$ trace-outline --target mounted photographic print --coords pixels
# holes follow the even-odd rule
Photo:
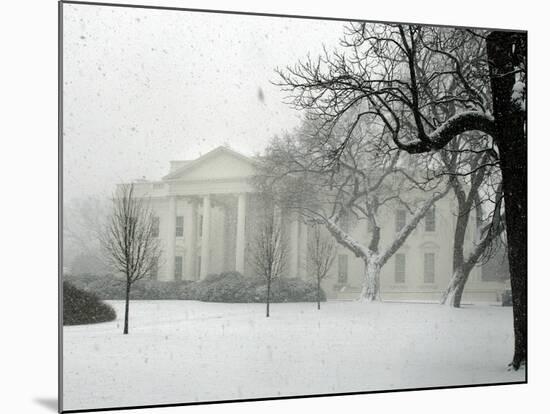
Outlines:
[[[527,32],[517,31],[296,16],[288,16],[65,1],[60,3],[60,198],[62,212],[60,282],[60,400],[63,412],[472,386],[525,383],[527,352]]]

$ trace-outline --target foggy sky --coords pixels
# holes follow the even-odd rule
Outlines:
[[[116,183],[137,178],[159,179],[167,173],[170,160],[195,158],[220,145],[229,144],[231,148],[249,155],[261,152],[270,138],[297,125],[301,114],[282,102],[285,94],[269,82],[276,80],[275,68],[294,64],[309,53],[314,57],[321,52],[323,43],[330,50],[338,45],[344,23],[340,22],[158,10],[149,10],[64,4],[63,25],[64,155],[63,159],[64,199],[111,194]]]

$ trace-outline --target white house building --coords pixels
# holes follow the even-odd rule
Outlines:
[[[254,272],[249,259],[259,207],[255,188],[250,181],[257,171],[258,160],[243,155],[226,147],[219,147],[197,159],[189,161],[171,161],[169,173],[158,181],[139,180],[135,185],[136,195],[150,198],[158,237],[162,238],[163,256],[153,277],[162,280],[195,280],[204,278],[207,274],[235,270],[249,276]],[[447,285],[452,272],[452,254],[456,203],[451,194],[437,203],[435,208],[422,221],[399,250],[381,270],[381,297],[386,300],[437,300]],[[363,277],[364,263],[342,246],[338,246],[338,252],[329,276],[322,283],[329,299],[352,299],[358,297]],[[282,219],[289,246],[287,277],[309,278],[307,261],[308,226],[295,215],[286,213]],[[464,301],[498,301],[507,283],[499,274],[486,274],[480,265],[473,270],[463,296]],[[381,245],[408,220],[406,209],[386,212],[381,227]],[[355,240],[364,241],[368,231],[366,222],[345,223]],[[474,241],[476,232],[474,223],[467,233],[467,239]]]

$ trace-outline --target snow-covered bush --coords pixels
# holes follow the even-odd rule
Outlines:
[[[218,282],[228,276],[230,276],[235,273],[235,274],[240,275],[240,273],[236,272],[223,272],[218,274],[214,273],[209,274],[203,279],[203,283],[209,284]]]
[[[109,305],[102,302],[95,294],[81,290],[64,281],[63,284],[63,325],[69,325],[90,324],[111,321],[116,318],[116,314],[113,308]]]
[[[274,282],[272,296],[273,294],[273,301],[278,302],[316,302],[316,286],[314,281],[304,281],[298,278],[281,278]],[[321,292],[321,300],[325,302],[326,298],[324,292]]]
[[[142,280],[137,282],[132,286],[131,299],[138,300],[168,300],[183,299],[180,295],[181,287],[187,284],[191,283],[191,281],[164,281]]]
[[[185,299],[212,302],[253,303],[261,303],[266,300],[267,286],[265,279],[257,277],[247,277],[237,272],[223,272],[218,275],[210,275],[203,280],[194,282],[184,286],[180,295],[181,298]],[[314,282],[306,282],[297,278],[278,278],[273,282],[271,296],[271,302],[312,302],[316,301],[316,287]],[[321,300],[326,300],[325,292],[321,292]]]
[[[239,303],[254,302],[251,298],[254,294],[256,286],[262,283],[262,280],[254,278],[247,278],[237,272],[223,272],[219,274],[210,274],[205,279],[183,286],[182,291],[180,296],[185,299],[213,302],[230,302]],[[261,302],[263,298],[257,301]]]

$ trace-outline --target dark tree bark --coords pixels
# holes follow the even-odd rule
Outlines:
[[[457,201],[458,207],[458,211],[454,235],[452,276],[449,285],[443,295],[441,301],[442,305],[448,302],[453,307],[460,307],[463,292],[473,266],[468,266],[465,261],[464,252],[464,247],[465,237],[470,218],[470,214],[473,202],[472,194],[466,195],[458,183],[453,182],[453,187]],[[477,192],[478,187],[474,187],[469,190]]]
[[[320,310],[320,288],[321,290],[320,281],[320,277],[317,277],[317,309]]]
[[[269,278],[267,282],[267,286],[266,303],[266,317],[269,317],[270,315],[270,302],[271,284],[271,279]]]
[[[472,266],[462,265],[462,269],[460,271],[460,276],[457,281],[458,282],[455,293],[452,300],[452,306],[456,308],[460,307],[463,293],[467,281],[470,273],[472,269]]]
[[[123,334],[128,334],[129,311],[130,291],[131,284],[127,283],[126,285],[125,304],[125,308],[124,327]]]
[[[374,251],[372,252],[378,253],[379,251],[380,234],[380,230],[381,230],[379,226],[375,225],[374,227],[373,225],[373,232],[369,246],[369,250]]]
[[[452,307],[460,307],[462,295],[469,273],[470,272],[465,272],[464,265],[464,241],[469,219],[469,208],[467,211],[462,199],[461,201],[459,197],[458,206],[459,204],[458,211],[459,211],[456,222],[456,227],[454,237],[453,260],[453,275],[459,275],[457,282],[458,284],[452,298]],[[463,213],[466,209],[466,214]]]
[[[512,363],[513,369],[517,369],[527,361],[527,141],[525,125],[526,112],[516,106],[512,97],[516,77],[512,75],[518,65],[518,59],[526,59],[526,34],[495,31],[487,37],[487,49],[493,98],[493,110],[496,132],[495,136],[500,154],[500,164],[502,173],[508,248],[513,305],[515,342],[514,357]]]
[[[475,246],[472,252],[465,259],[463,249],[464,235],[468,223],[468,219],[459,213],[455,238],[455,245],[454,249],[453,274],[448,287],[442,297],[441,303],[443,304],[449,301],[450,305],[454,307],[460,307],[462,297],[466,283],[472,270],[493,241],[500,235],[503,230],[503,220],[500,212],[502,203],[502,191],[500,186],[496,193],[493,215],[490,222],[485,225],[479,232],[482,238]],[[469,216],[470,208],[462,212]],[[464,200],[459,194],[458,200]]]
[[[465,238],[465,236],[469,220],[469,209],[465,210],[466,207],[462,205],[460,201],[459,202],[458,214],[456,222],[456,227],[454,237],[453,262],[453,271],[463,264],[464,260],[464,253],[463,249]]]

